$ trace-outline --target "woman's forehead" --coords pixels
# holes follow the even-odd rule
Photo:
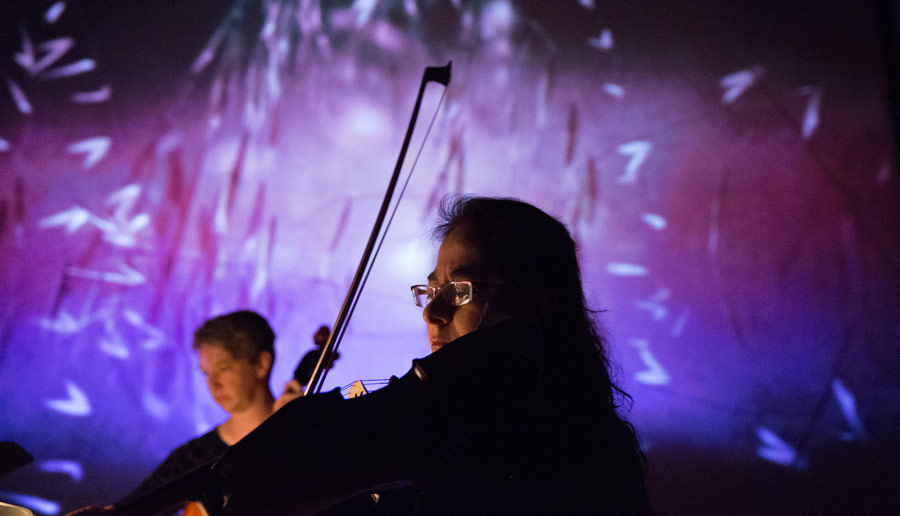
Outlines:
[[[429,276],[429,280],[435,281],[440,280],[453,280],[482,279],[491,271],[490,262],[481,250],[471,243],[462,228],[456,228],[448,234],[440,246],[434,270]]]

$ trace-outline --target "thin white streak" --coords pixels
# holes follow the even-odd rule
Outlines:
[[[666,301],[671,297],[671,293],[670,289],[663,287],[656,292],[650,299],[651,301],[659,303]]]
[[[660,215],[656,214],[649,213],[645,213],[640,216],[642,221],[650,226],[655,230],[660,231],[666,228],[667,222],[665,218]]]
[[[167,343],[164,336],[156,335],[151,332],[150,336],[141,340],[140,343],[141,347],[146,350],[152,350],[150,351],[161,349],[165,347]]]
[[[44,329],[62,335],[71,335],[83,329],[92,322],[91,318],[83,317],[80,319],[76,319],[64,309],[61,309],[54,319],[43,317],[37,318],[38,325]]]
[[[71,276],[129,286],[134,286],[146,283],[145,275],[123,263],[118,264],[118,271],[101,271],[82,268],[72,267],[67,268],[67,273]]]
[[[649,342],[645,339],[633,339],[629,339],[629,344],[637,349],[639,355],[648,369],[634,373],[634,377],[636,381],[649,385],[656,386],[668,384],[670,381],[670,377],[659,361],[655,357],[649,348]]]
[[[19,28],[22,46],[22,51],[13,53],[14,61],[29,73],[35,62],[35,52],[29,35],[25,26],[21,24]]]
[[[617,147],[617,152],[622,155],[631,156],[631,158],[626,166],[625,173],[617,179],[617,184],[631,184],[636,182],[638,170],[646,159],[652,149],[652,145],[650,142],[639,140],[623,143]]]
[[[611,83],[607,83],[603,85],[603,91],[609,95],[618,98],[624,97],[625,93],[625,89],[621,86],[617,84]]]
[[[103,239],[112,244],[121,247],[134,247],[137,243],[136,233],[150,225],[150,215],[146,213],[141,213],[129,219],[124,213],[115,213],[111,220],[105,219],[91,215],[91,223],[103,232]]]
[[[141,192],[141,187],[137,184],[130,184],[114,192],[107,197],[106,202],[107,205],[116,205],[112,215],[116,219],[123,220],[127,218],[127,212],[133,208]]]
[[[114,358],[121,359],[127,359],[130,355],[130,349],[122,342],[118,336],[113,337],[115,338],[102,338],[99,343],[100,350],[105,354]]]
[[[74,206],[68,210],[40,219],[37,225],[42,228],[65,226],[67,233],[72,233],[82,227],[91,219],[92,215],[86,210],[77,206]]]
[[[96,63],[93,59],[85,58],[75,62],[55,68],[49,69],[40,74],[39,78],[43,80],[50,80],[72,76],[92,71],[96,68]]]
[[[50,473],[56,473],[65,474],[77,482],[80,482],[83,478],[83,469],[80,463],[69,460],[45,460],[37,463],[36,466],[39,471]]]
[[[69,51],[74,45],[74,39],[65,37],[48,41],[41,43],[40,48],[45,53],[41,59],[28,68],[28,73],[33,76],[43,71],[55,63]]]
[[[709,256],[715,256],[718,250],[719,241],[721,202],[721,194],[712,200],[710,207],[710,229],[708,238],[707,249]]]
[[[145,332],[148,336],[141,341],[141,344],[144,349],[153,350],[162,348],[166,343],[166,334],[158,328],[147,323],[141,315],[136,311],[132,309],[127,309],[123,312],[123,316],[130,325]]]
[[[79,417],[88,416],[91,412],[91,408],[87,397],[81,389],[71,381],[66,381],[67,399],[49,399],[44,402],[45,406],[50,409],[67,415]]]
[[[18,52],[14,54],[14,59],[16,63],[26,71],[29,76],[34,76],[43,71],[56,62],[71,49],[74,44],[74,39],[66,37],[59,38],[41,43],[40,47],[44,55],[38,60],[35,59],[36,54],[30,38],[25,27],[20,27],[20,32],[22,40],[22,52]]]
[[[145,391],[142,398],[142,403],[145,411],[154,418],[161,421],[169,418],[171,412],[171,408],[169,404],[151,392]]]
[[[182,143],[182,136],[177,132],[170,132],[159,138],[154,150],[157,161],[161,163],[165,163],[167,157],[173,150],[178,148]],[[159,172],[164,173],[166,169],[160,165]]]
[[[46,515],[55,515],[60,513],[60,505],[56,502],[35,496],[16,493],[4,492],[0,492],[0,498],[6,500],[10,503],[21,506]]]
[[[54,24],[60,17],[63,13],[66,7],[65,1],[59,1],[52,5],[45,13],[45,19],[46,23],[50,24]]]
[[[539,74],[536,90],[537,94],[536,115],[536,122],[538,127],[543,129],[546,125],[548,114],[549,82],[549,76],[547,72]]]
[[[639,309],[647,311],[651,313],[653,320],[658,321],[664,319],[667,315],[667,309],[663,303],[669,299],[671,292],[668,288],[662,288],[648,300],[638,300],[634,301],[634,305]]]
[[[769,461],[786,466],[799,465],[797,461],[798,457],[795,449],[769,429],[762,427],[757,427],[756,433],[761,442],[758,448],[758,456]]]
[[[131,325],[139,328],[144,326],[145,322],[142,316],[135,310],[130,308],[126,308],[123,313],[123,318]]]
[[[832,382],[832,390],[845,418],[853,431],[854,436],[863,440],[866,434],[861,419],[859,415],[854,396],[839,379],[835,378]]]
[[[736,100],[751,87],[755,84],[762,71],[762,67],[753,67],[753,68],[738,71],[724,77],[720,81],[720,87],[725,88],[721,101],[725,104],[733,103]]]
[[[225,33],[224,23],[213,35],[210,40],[191,65],[191,72],[195,75],[200,73],[214,58]]]
[[[267,13],[265,22],[260,33],[260,39],[263,41],[270,41],[274,36],[276,31],[277,21],[279,16],[281,3],[269,2],[266,6]]]
[[[643,266],[635,264],[616,262],[608,263],[606,269],[609,274],[617,276],[636,276],[634,277],[645,276],[648,274],[648,269]]]
[[[252,302],[257,303],[268,281],[268,265],[270,261],[269,252],[269,242],[272,236],[267,230],[264,238],[259,238],[257,250],[258,254],[254,277],[251,286],[250,294]]]
[[[591,46],[600,50],[607,51],[611,50],[614,46],[614,40],[612,32],[609,28],[604,28],[599,36],[588,38],[588,44]]]
[[[813,135],[819,124],[819,114],[822,97],[822,92],[817,89],[811,89],[810,97],[806,107],[802,128],[802,137],[807,140]]]
[[[369,20],[373,11],[377,4],[377,0],[355,0],[352,6],[352,9],[357,11],[356,22],[356,26],[362,26]]]
[[[714,222],[711,226],[709,234],[708,243],[708,252],[712,257],[717,253],[719,237],[719,231],[718,224]]]
[[[14,81],[8,79],[7,82],[9,92],[14,100],[19,111],[24,114],[29,115],[33,113],[33,109],[24,92]]]
[[[689,308],[685,308],[676,320],[670,332],[670,336],[674,338],[678,337],[682,334],[688,320],[690,312]]]
[[[667,314],[667,310],[666,307],[660,304],[652,302],[638,300],[633,302],[637,308],[651,313],[653,320],[657,321],[665,318]]]
[[[228,225],[227,218],[227,188],[223,187],[220,191],[213,220],[213,228],[215,232],[220,235],[225,234]]]
[[[268,63],[267,69],[265,74],[267,90],[269,94],[270,100],[272,103],[277,102],[281,95],[281,86],[278,74],[279,70],[278,64],[273,53],[270,56],[270,63]]]
[[[107,84],[96,90],[84,92],[76,92],[71,94],[70,97],[71,102],[83,104],[94,103],[101,103],[107,101],[111,96],[112,90],[111,86]]]
[[[100,136],[85,139],[71,144],[67,147],[67,151],[71,154],[84,153],[85,157],[83,164],[83,168],[90,169],[100,161],[107,153],[111,146],[111,137]]]

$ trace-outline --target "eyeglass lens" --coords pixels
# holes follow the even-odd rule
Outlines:
[[[434,287],[422,285],[415,286],[411,289],[417,306],[424,307],[438,294],[442,295],[445,301],[452,306],[461,306],[471,301],[472,295],[472,284],[469,282],[451,282],[439,287]]]

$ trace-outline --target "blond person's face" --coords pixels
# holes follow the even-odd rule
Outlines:
[[[267,373],[261,359],[256,365],[247,359],[241,359],[236,357],[229,351],[218,345],[202,342],[198,349],[198,357],[199,367],[205,376],[209,390],[214,399],[224,410],[230,414],[244,410],[252,404],[253,397],[260,381],[266,377]]]

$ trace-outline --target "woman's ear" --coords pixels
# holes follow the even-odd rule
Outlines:
[[[481,318],[478,325],[479,329],[493,326],[511,318],[512,314],[486,301],[482,308]]]

